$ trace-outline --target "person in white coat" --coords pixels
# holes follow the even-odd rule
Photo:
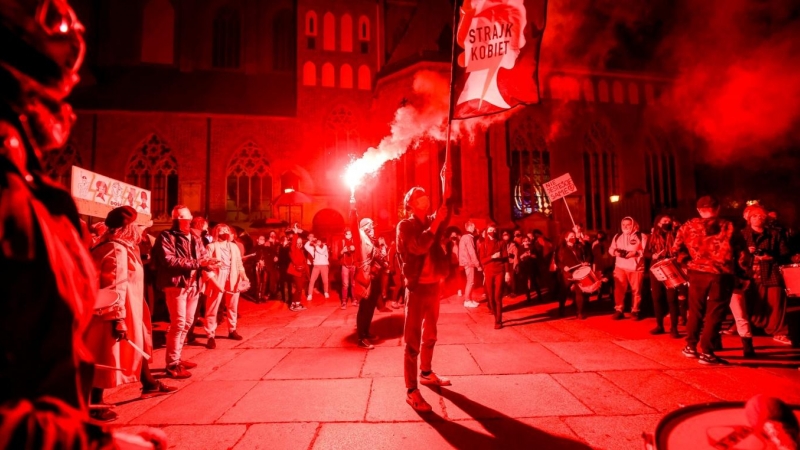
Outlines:
[[[647,245],[647,235],[642,233],[637,222],[631,217],[624,217],[621,222],[621,232],[615,235],[608,250],[609,254],[616,257],[613,275],[614,279],[615,312],[611,318],[617,320],[624,319],[624,301],[628,286],[631,290],[632,298],[631,318],[635,320],[641,320],[640,310],[641,298],[641,288],[644,276],[644,250]]]
[[[242,287],[250,284],[244,269],[241,252],[238,246],[234,241],[234,234],[231,228],[225,224],[218,224],[213,231],[213,242],[207,246],[209,257],[219,260],[219,267],[208,273],[208,281],[206,291],[206,310],[204,327],[208,338],[206,346],[210,349],[216,348],[217,313],[221,303],[224,302],[226,309],[226,318],[228,326],[230,339],[243,340],[242,336],[236,331],[240,290],[247,290]]]
[[[478,302],[472,299],[472,294],[475,281],[476,271],[482,270],[478,256],[474,239],[475,225],[472,221],[465,222],[465,233],[461,236],[458,247],[458,251],[459,265],[465,268],[466,278],[466,284],[464,290],[464,307],[475,308],[479,306]]]
[[[328,279],[329,267],[329,251],[327,246],[323,240],[310,238],[305,244],[304,248],[313,259],[313,269],[312,267],[307,294],[307,301],[311,301],[313,289],[317,280],[321,275],[324,295],[325,299],[329,298],[329,283]]]

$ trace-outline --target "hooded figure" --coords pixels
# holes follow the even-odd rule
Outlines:
[[[616,234],[610,243],[609,254],[616,257],[614,275],[615,314],[611,317],[616,321],[625,317],[623,312],[625,295],[628,287],[631,288],[633,301],[631,315],[634,320],[640,320],[639,310],[641,301],[641,295],[640,291],[644,274],[644,250],[647,244],[647,236],[639,231],[639,224],[629,215],[621,220],[621,233]]]

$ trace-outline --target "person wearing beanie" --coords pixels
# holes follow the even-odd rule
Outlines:
[[[444,202],[433,215],[428,215],[430,208],[430,197],[422,187],[412,187],[404,197],[405,207],[410,216],[397,224],[397,252],[402,265],[402,274],[405,286],[406,313],[404,325],[404,375],[407,392],[406,402],[417,412],[429,412],[433,409],[423,398],[418,388],[418,381],[424,385],[435,386],[451,386],[451,381],[432,372],[432,361],[433,351],[437,338],[437,325],[439,314],[440,300],[439,296],[440,282],[446,278],[450,262],[445,250],[440,244],[442,236],[449,222],[452,211],[448,203]],[[418,357],[420,373],[418,377],[417,370]]]
[[[744,218],[747,224],[741,233],[746,244],[749,257],[744,266],[750,282],[744,291],[745,302],[749,307],[742,311],[751,310],[750,323],[759,328],[763,329],[765,333],[773,336],[774,341],[784,345],[791,345],[792,343],[788,336],[788,325],[786,321],[786,299],[784,290],[781,285],[780,265],[790,264],[791,256],[786,235],[782,230],[769,224],[767,211],[758,203],[747,207],[744,211]]]
[[[152,355],[152,334],[149,308],[144,299],[144,271],[138,247],[143,227],[136,223],[137,213],[131,206],[122,206],[111,211],[105,220],[106,231],[91,249],[92,258],[98,271],[100,292],[93,316],[84,338],[97,364],[92,384],[91,401],[97,405],[103,404],[103,391],[123,384],[141,382],[143,397],[168,394],[177,389],[154,379],[150,372],[149,365],[137,348]],[[94,409],[90,414],[95,420],[110,421],[116,419],[116,413],[109,409]]]
[[[672,252],[678,254],[680,262],[688,266],[689,290],[689,308],[687,328],[686,346],[681,353],[688,358],[697,358],[700,364],[711,365],[727,364],[714,354],[715,349],[719,344],[719,331],[733,292],[736,276],[742,271],[737,263],[743,252],[747,251],[740,233],[736,233],[732,223],[719,217],[719,203],[714,197],[704,196],[697,201],[697,211],[701,217],[692,219],[681,226],[676,236]]]
[[[651,272],[649,275],[650,287],[656,322],[656,326],[650,334],[664,334],[664,319],[668,311],[670,320],[670,333],[673,338],[679,338],[678,325],[679,310],[678,289],[684,289],[683,285],[669,289]],[[650,261],[650,267],[659,262],[673,257],[672,250],[674,244],[675,234],[671,217],[662,214],[656,217],[653,228],[647,242],[645,249],[645,259]]]

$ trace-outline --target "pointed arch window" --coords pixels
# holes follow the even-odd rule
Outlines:
[[[330,63],[324,63],[322,67],[321,84],[324,87],[335,87],[335,82],[334,77],[335,79],[334,66]]]
[[[178,203],[178,164],[169,146],[154,133],[135,150],[129,159],[126,171],[126,183],[151,191],[151,210],[153,218],[165,219],[169,218],[172,207]]]
[[[229,220],[253,220],[271,217],[272,203],[272,178],[269,163],[263,150],[253,142],[247,142],[231,159],[226,172],[226,208]]]
[[[358,24],[358,37],[360,42],[361,52],[365,54],[369,52],[370,29],[370,21],[368,17],[364,15],[359,17]]]
[[[323,50],[335,51],[335,42],[336,32],[335,19],[333,13],[327,12],[323,17]]]
[[[543,187],[544,183],[550,180],[550,154],[543,137],[544,135],[541,129],[530,121],[526,120],[519,127],[511,143],[511,170],[512,214],[515,219],[520,219],[537,212],[549,217],[552,213],[552,207]]]
[[[217,68],[235,69],[240,67],[241,59],[241,40],[242,36],[241,23],[241,17],[240,13],[237,9],[229,7],[223,7],[217,13],[214,19],[213,26],[212,67]]]
[[[80,155],[72,144],[68,143],[64,148],[57,150],[43,153],[43,169],[45,174],[55,181],[59,183],[67,189],[71,189],[71,181],[72,165],[82,167],[82,160]]]
[[[620,104],[624,103],[624,89],[622,83],[619,81],[613,81],[612,87],[613,99],[615,103]]]
[[[603,80],[599,80],[597,89],[598,91],[598,97],[599,101],[605,103],[609,102],[609,89],[607,81]]]
[[[304,63],[303,70],[303,86],[316,86],[317,82],[316,71],[316,66],[312,61],[308,61]]]
[[[143,12],[142,40],[141,45],[141,59],[142,63],[165,64],[174,64],[174,42],[175,12],[170,0],[149,0],[145,6]]]
[[[634,83],[629,83],[628,88],[628,92],[629,102],[634,105],[639,104],[639,88],[638,84]]]
[[[647,189],[650,194],[653,211],[657,213],[667,209],[673,209],[678,207],[677,188],[676,160],[674,150],[667,136],[660,132],[653,132],[645,141],[646,152],[644,156],[645,174]]]
[[[310,50],[314,50],[316,47],[316,38],[318,34],[318,21],[316,11],[311,10],[306,13],[305,20],[305,34],[307,41],[307,48]]]
[[[343,64],[340,70],[340,88],[351,89],[353,88],[353,74],[352,67],[348,64]]]
[[[341,51],[346,52],[353,52],[353,24],[352,17],[348,14],[344,14],[341,18]]]
[[[360,65],[358,71],[358,89],[365,90],[371,90],[372,88],[371,73],[370,68],[366,65]]]
[[[601,124],[595,123],[589,131],[584,136],[583,164],[584,168],[586,228],[592,230],[611,230],[611,222],[609,196],[614,195],[619,195],[619,172],[617,158],[614,145],[607,128]]]

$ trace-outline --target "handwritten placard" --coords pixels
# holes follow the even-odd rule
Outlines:
[[[113,209],[125,205],[134,208],[139,214],[136,222],[147,223],[151,218],[151,191],[140,188],[76,166],[72,166],[71,193],[80,213],[95,217],[105,217]]]
[[[543,184],[546,193],[551,202],[553,202],[577,191],[577,189],[569,173],[567,173]]]

